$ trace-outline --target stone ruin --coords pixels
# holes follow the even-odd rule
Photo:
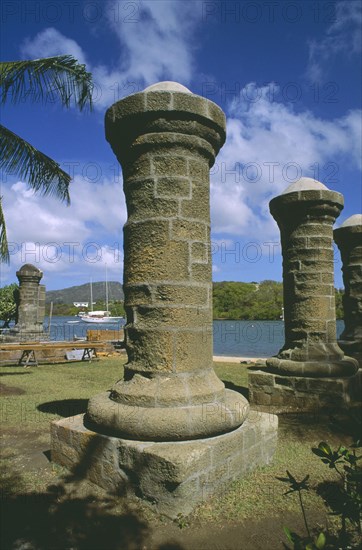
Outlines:
[[[153,504],[158,511],[172,517],[191,512],[196,503],[257,466],[269,463],[275,451],[277,435],[277,416],[250,410],[248,402],[240,393],[226,389],[213,370],[212,351],[212,266],[210,248],[209,170],[225,140],[225,116],[216,104],[192,93],[180,84],[166,82],[149,87],[114,104],[106,113],[106,136],[122,166],[128,218],[124,228],[124,286],[127,321],[125,339],[128,361],[123,378],[106,391],[90,399],[86,414],[57,421],[52,424],[52,460],[72,469],[84,466],[88,478],[108,490],[136,495]]]
[[[266,360],[266,371],[249,372],[250,400],[252,404],[272,406],[274,410],[289,412],[293,411],[314,412],[326,409],[346,408],[353,401],[358,399],[355,375],[359,367],[356,359],[346,356],[337,342],[334,285],[333,238],[333,224],[343,208],[343,195],[330,190],[323,184],[310,178],[303,178],[288,187],[281,195],[271,200],[270,210],[280,229],[283,259],[283,283],[285,326],[285,344],[276,356]]]
[[[191,512],[197,503],[258,465],[269,464],[275,451],[277,435],[277,416],[249,409],[249,402],[240,394],[226,389],[212,368],[212,301],[209,194],[209,170],[225,140],[225,116],[218,106],[177,83],[163,82],[123,99],[112,106],[106,113],[106,136],[122,167],[128,216],[124,229],[124,286],[127,321],[125,339],[128,358],[123,378],[106,391],[91,398],[86,414],[52,422],[52,460],[72,469],[83,471],[87,478],[109,491],[137,496],[154,505],[156,510],[171,517]],[[361,298],[360,217],[347,220],[335,233],[344,266],[346,328],[339,345],[336,338],[333,251],[333,224],[343,207],[343,196],[311,178],[302,178],[270,202],[270,209],[280,228],[283,258],[285,344],[278,354],[266,361],[266,369],[251,371],[249,375],[249,395],[252,404],[283,412],[318,412],[322,409],[343,409],[356,400],[357,359],[350,357],[361,343],[360,321]]]
[[[339,346],[349,355],[357,359],[361,370],[362,366],[362,214],[355,214],[344,221],[340,227],[334,230],[334,239],[340,250],[343,265],[342,269],[345,292],[343,298],[343,303],[345,328],[338,342]]]
[[[34,341],[46,339],[43,326],[45,314],[45,294],[46,292],[45,285],[39,284],[43,274],[38,268],[31,264],[24,264],[16,274],[19,281],[19,291],[15,326],[2,336],[1,341],[5,342]]]

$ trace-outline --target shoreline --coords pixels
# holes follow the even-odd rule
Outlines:
[[[264,357],[246,357],[226,356],[213,356],[213,362],[234,363],[238,364],[243,363],[255,363],[259,361],[264,361],[268,358]]]

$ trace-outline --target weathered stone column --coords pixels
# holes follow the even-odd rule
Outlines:
[[[338,228],[334,230],[334,238],[340,250],[343,266],[342,268],[345,291],[343,298],[344,318],[345,328],[338,343],[345,352],[359,360],[362,367],[362,214],[357,214],[350,217]]]
[[[356,363],[352,358],[345,357],[336,340],[336,328],[333,251],[333,224],[343,207],[343,196],[339,193],[329,190],[325,185],[310,178],[303,178],[290,186],[279,196],[270,201],[270,210],[280,229],[283,260],[283,283],[285,326],[285,344],[277,356],[267,360],[267,366],[281,373],[299,376],[328,377],[353,375],[356,371]]]
[[[190,513],[196,504],[257,466],[269,463],[276,449],[278,418],[274,415],[252,411],[248,415],[249,403],[238,393],[226,389],[213,370],[212,355],[212,305],[209,199],[209,169],[225,139],[225,116],[214,103],[193,94],[177,83],[163,82],[122,100],[109,109],[106,116],[106,136],[122,165],[128,217],[124,230],[124,286],[127,323],[125,328],[128,359],[123,378],[108,391],[90,399],[87,414],[52,422],[52,459],[66,467],[85,470],[87,478],[108,490],[142,498],[160,512],[172,517]]]
[[[343,207],[343,195],[330,190],[323,184],[310,178],[303,178],[290,186],[279,196],[270,201],[270,210],[280,229],[283,260],[283,282],[285,329],[285,344],[275,357],[266,360],[266,370],[251,372],[249,376],[249,397],[252,404],[272,406],[276,412],[313,412],[328,409],[345,408],[355,399],[354,380],[358,367],[356,360],[346,356],[337,343],[336,329],[333,250],[333,224]]]
[[[178,83],[160,83],[120,101],[111,107],[106,113],[106,136],[122,166],[128,218],[124,228],[124,287],[127,322],[125,330],[128,359],[123,380],[116,383],[111,390],[90,400],[87,415],[88,422],[94,428],[114,435],[143,440],[167,441],[192,439],[224,433],[241,425],[247,415],[248,403],[240,394],[226,389],[212,368],[212,267],[210,247],[209,170],[225,140],[225,116],[217,105],[206,99],[195,95]]]
[[[17,314],[17,323],[12,332],[12,335],[17,335],[21,340],[32,339],[37,339],[44,338],[44,334],[43,325],[45,313],[45,286],[39,284],[43,274],[38,268],[30,264],[24,264],[16,274],[19,281],[19,302]]]

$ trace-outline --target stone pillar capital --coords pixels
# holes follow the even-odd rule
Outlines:
[[[214,103],[203,97],[193,94],[184,87],[176,83],[167,82],[152,86],[141,92],[129,96],[117,102],[107,110],[105,118],[105,129],[106,137],[121,164],[127,164],[131,161],[133,156],[139,154],[139,150],[151,149],[154,151],[161,150],[165,147],[192,147],[208,157],[209,167],[213,165],[216,156],[225,141],[226,135],[226,125],[224,112]]]
[[[16,274],[20,285],[23,283],[34,283],[39,284],[39,283],[43,276],[43,272],[36,267],[31,264],[24,264]]]
[[[289,219],[293,225],[296,221],[300,222],[307,219],[316,218],[320,219],[323,216],[333,223],[343,209],[344,203],[343,195],[337,192],[321,188],[323,189],[302,189],[294,191],[286,191],[280,195],[272,199],[269,204],[271,213],[278,224],[283,223],[288,223]],[[303,178],[304,181],[309,178]]]
[[[350,217],[338,228],[334,229],[333,236],[334,234],[334,239],[339,248],[342,249],[344,244],[351,243],[361,244],[362,234],[362,214],[357,214]]]

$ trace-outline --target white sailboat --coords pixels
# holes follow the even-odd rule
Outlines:
[[[90,296],[91,310],[86,314],[80,316],[81,320],[88,323],[117,323],[121,321],[124,321],[124,317],[120,316],[111,316],[108,309],[109,305],[108,289],[107,270],[107,265],[106,267],[106,280],[105,284],[106,288],[106,310],[93,310],[93,296],[92,279],[90,282]]]

